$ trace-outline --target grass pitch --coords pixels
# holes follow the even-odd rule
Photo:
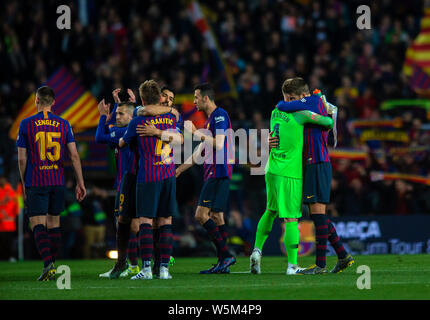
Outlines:
[[[135,280],[125,279],[111,280],[98,277],[99,273],[107,272],[113,265],[113,260],[59,260],[56,265],[68,265],[71,270],[71,290],[58,290],[55,281],[45,282],[36,281],[41,272],[42,266],[41,261],[29,261],[14,263],[0,262],[0,300],[18,299],[45,300],[77,299],[82,300],[90,299],[105,300],[135,299],[178,300],[210,300],[214,299],[229,300],[311,300],[322,299],[326,300],[399,299],[411,299],[426,300],[430,299],[430,255],[376,255],[372,256],[355,256],[355,264],[338,274],[299,276],[285,276],[286,257],[262,257],[262,275],[249,274],[249,257],[239,257],[230,274],[200,275],[198,271],[209,268],[216,258],[176,258],[176,264],[171,268],[172,280]],[[359,265],[367,265],[371,271],[371,289],[357,289],[357,279],[362,275],[356,272]],[[314,263],[314,257],[299,257],[300,266],[308,266]],[[327,257],[327,265],[330,270],[336,262],[337,257]]]

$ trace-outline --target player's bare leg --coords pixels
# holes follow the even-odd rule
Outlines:
[[[199,224],[203,226],[210,218],[209,213],[210,215],[210,208],[199,206],[196,208],[195,218],[199,223]]]

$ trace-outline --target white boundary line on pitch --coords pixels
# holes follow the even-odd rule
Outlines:
[[[172,286],[153,286],[149,287],[139,286],[129,286],[125,287],[107,286],[92,286],[88,287],[82,287],[74,290],[91,289],[115,289],[119,288],[124,289],[149,289],[147,288],[156,289],[172,289]],[[424,286],[429,286],[430,283],[416,282],[381,282],[372,280],[372,285],[398,285],[417,284],[421,284]],[[5,290],[59,290],[56,288],[0,288],[0,291]],[[258,287],[268,287],[268,284],[262,284],[236,285],[235,288]],[[306,286],[309,287],[318,287],[333,286],[333,283],[317,283],[311,284],[307,283]],[[292,286],[303,286],[303,283],[290,283],[287,282],[278,284],[278,285],[285,287]],[[225,285],[207,285],[203,286],[199,285],[198,289],[203,288],[223,288]],[[337,283],[336,286],[350,286],[351,288],[355,288],[355,284],[347,283]],[[140,280],[145,283],[145,280]]]

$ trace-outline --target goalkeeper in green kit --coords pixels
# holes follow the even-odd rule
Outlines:
[[[298,220],[302,215],[301,209],[302,201],[302,187],[303,183],[302,170],[303,133],[305,124],[319,125],[328,130],[333,127],[333,120],[329,117],[325,117],[313,112],[305,110],[292,113],[281,112],[276,107],[272,112],[270,123],[271,135],[277,136],[279,140],[279,146],[271,149],[265,172],[267,200],[266,210],[258,223],[254,248],[250,258],[251,273],[260,274],[261,270],[260,266],[263,246],[272,228],[273,220],[277,217],[282,218],[286,222],[285,229],[284,241],[288,259],[287,275],[292,275],[301,270],[297,264],[297,259],[299,240]],[[283,99],[287,101],[285,94]]]

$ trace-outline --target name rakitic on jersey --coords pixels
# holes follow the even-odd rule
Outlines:
[[[157,118],[149,120],[153,125],[160,124],[166,124],[173,125],[173,120],[168,118],[164,118],[165,117],[161,118]]]

